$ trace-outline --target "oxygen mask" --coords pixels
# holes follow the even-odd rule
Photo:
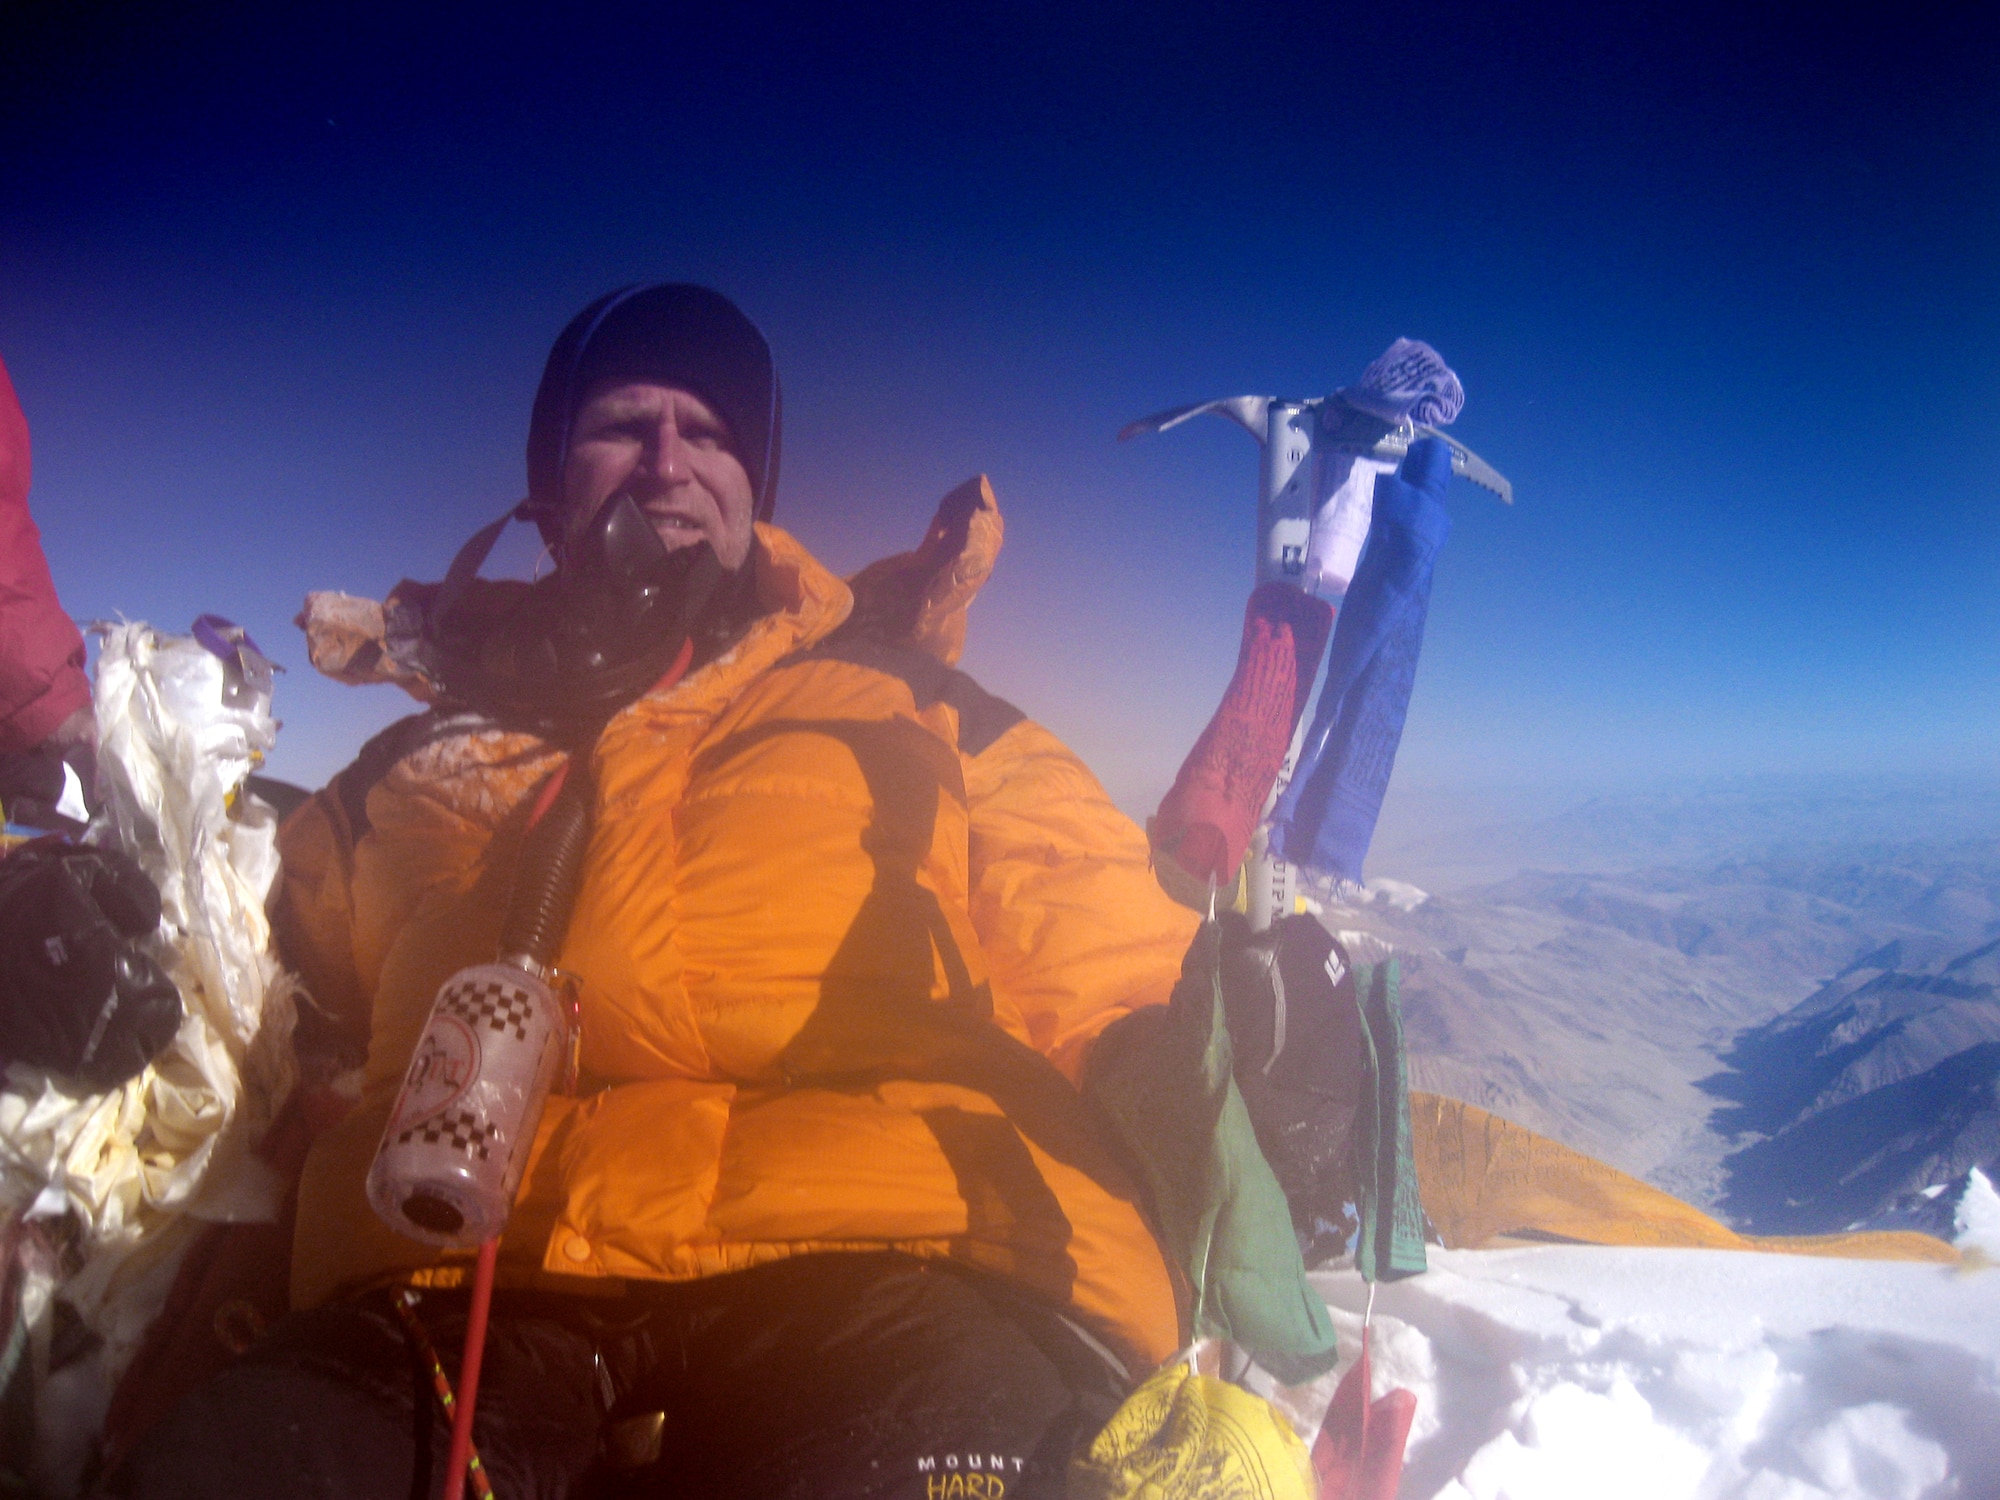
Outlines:
[[[707,541],[675,549],[666,547],[630,494],[622,491],[605,503],[568,549],[555,573],[530,585],[515,584],[475,606],[469,589],[441,603],[433,630],[435,672],[448,697],[499,717],[590,733],[657,682],[683,655],[728,577]]]

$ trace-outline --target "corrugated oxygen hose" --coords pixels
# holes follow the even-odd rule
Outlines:
[[[524,957],[542,970],[552,965],[561,947],[582,876],[583,864],[591,833],[593,796],[588,772],[572,761],[553,792],[553,798],[527,830],[516,870],[514,886],[502,930],[498,954],[503,963]]]
[[[554,775],[533,810],[516,868],[514,887],[502,928],[499,957],[502,963],[526,961],[538,971],[547,971],[560,950],[580,883],[591,831],[594,790],[580,754]],[[497,1259],[498,1238],[484,1239],[478,1250],[447,1462],[444,1500],[461,1500],[472,1450],[471,1433]]]

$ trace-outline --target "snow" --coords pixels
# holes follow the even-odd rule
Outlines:
[[[1956,1208],[1954,1217],[1955,1243],[1963,1252],[1978,1252],[1990,1261],[2000,1261],[2000,1195],[1982,1169],[1976,1166],[1970,1170],[1968,1183]]]
[[[1432,1251],[1428,1274],[1379,1288],[1372,1330],[1376,1393],[1402,1385],[1419,1397],[1401,1496],[1416,1500],[1845,1500],[1996,1500],[2000,1495],[2000,1269],[1708,1251],[1549,1246],[1485,1251]],[[1315,1273],[1352,1359],[1369,1290],[1353,1271]],[[1314,1430],[1342,1370],[1310,1387],[1271,1393],[1305,1430]]]
[[[1301,879],[1308,892],[1298,897],[1301,909],[1320,915],[1354,911],[1378,902],[1404,913],[1413,911],[1430,900],[1430,893],[1416,886],[1399,880],[1379,877],[1363,882],[1316,876],[1302,870]]]
[[[1382,877],[1378,877],[1367,882],[1367,889],[1372,899],[1380,900],[1399,911],[1411,912],[1429,900],[1429,893],[1409,883]]]

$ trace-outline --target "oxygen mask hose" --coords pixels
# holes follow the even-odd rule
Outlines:
[[[499,1241],[559,1065],[574,1052],[575,1024],[556,992],[553,964],[567,929],[591,833],[593,788],[574,757],[545,783],[528,818],[496,962],[459,971],[440,990],[369,1175],[368,1196],[378,1215],[400,1232],[436,1245],[478,1247],[446,1473],[445,1500],[458,1500],[464,1483]]]
[[[574,1030],[552,967],[567,928],[589,842],[593,794],[588,775],[573,759],[544,785],[524,834],[511,898],[502,925],[497,961],[460,970],[438,992],[368,1178],[368,1197],[376,1212],[396,1231],[434,1245],[467,1249],[499,1233],[506,1222],[548,1093],[571,1053]]]
[[[579,886],[592,824],[588,777],[570,775],[566,764],[543,790],[525,836],[513,890],[499,944],[500,961],[546,978],[563,939]]]

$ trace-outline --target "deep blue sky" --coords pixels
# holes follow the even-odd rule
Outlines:
[[[584,300],[631,279],[701,278],[731,293],[767,328],[787,385],[782,521],[842,570],[913,542],[942,492],[974,471],[992,474],[1011,528],[999,574],[976,609],[968,668],[1070,738],[1133,812],[1156,801],[1228,675],[1251,564],[1254,445],[1219,421],[1125,447],[1111,437],[1131,416],[1214,394],[1323,394],[1402,333],[1436,344],[1470,393],[1457,433],[1516,481],[1513,511],[1460,484],[1398,780],[1399,795],[1477,782],[1853,768],[1925,773],[1996,765],[2000,720],[2000,57],[1981,6],[1695,10],[1686,5],[1199,7],[1032,5],[842,15],[842,7],[559,9],[532,21],[473,6],[363,19],[351,7],[13,7],[0,27],[0,344],[34,427],[37,513],[63,598],[79,619],[121,613],[181,630],[203,610],[237,617],[285,664],[277,773],[317,783],[405,704],[314,680],[289,619],[309,587],[379,594],[404,575],[437,577],[459,539],[519,495],[526,411],[548,341]]]

